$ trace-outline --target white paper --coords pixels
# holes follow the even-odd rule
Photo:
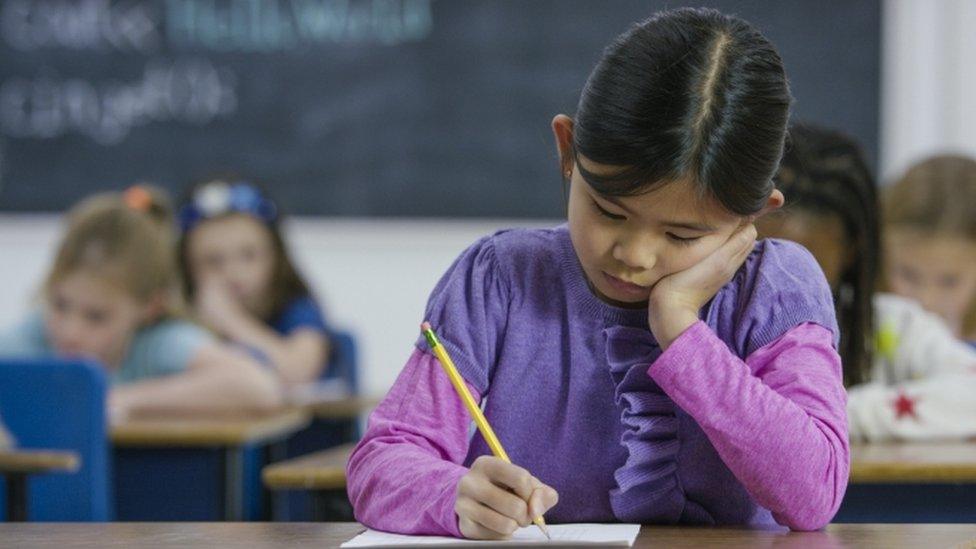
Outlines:
[[[552,539],[548,541],[536,525],[521,528],[513,534],[511,539],[500,541],[480,541],[434,536],[416,536],[392,534],[369,529],[340,546],[344,548],[420,547],[461,547],[465,546],[502,547],[507,545],[530,546],[540,545],[571,546],[632,547],[640,529],[640,524],[563,524],[548,526]]]

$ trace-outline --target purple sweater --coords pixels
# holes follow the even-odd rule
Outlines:
[[[818,529],[829,522],[844,496],[849,467],[844,394],[831,292],[813,257],[798,245],[776,240],[760,241],[739,272],[701,311],[700,319],[662,353],[647,325],[647,311],[610,307],[590,293],[565,226],[551,230],[507,230],[478,241],[460,256],[434,289],[426,313],[477,399],[485,398],[485,413],[513,461],[559,491],[560,501],[545,517],[550,523],[616,521],[671,524],[785,525],[795,529]],[[348,490],[358,520],[373,528],[404,533],[460,535],[454,510],[457,483],[475,457],[491,453],[480,434],[469,437],[470,418],[422,339],[385,400],[370,417],[368,430],[348,463]]]

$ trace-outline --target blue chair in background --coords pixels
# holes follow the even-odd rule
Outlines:
[[[270,456],[268,462],[295,457],[330,448],[343,444],[357,441],[361,438],[360,423],[357,418],[335,419],[313,418],[312,424],[288,439],[285,456]],[[332,345],[329,365],[321,379],[336,379],[345,381],[352,395],[358,395],[360,391],[358,365],[358,354],[355,339],[349,332],[332,331],[329,336]],[[313,519],[313,503],[310,494],[306,491],[292,491],[276,495],[274,518],[290,521],[308,521]],[[248,479],[252,482],[260,482],[260,478]]]
[[[106,521],[112,519],[110,481],[110,465],[106,432],[105,403],[108,385],[104,371],[96,364],[80,361],[51,359],[0,360],[0,415],[17,442],[18,447],[74,451],[80,458],[80,469],[75,473],[45,475],[29,479],[29,519],[39,521]]]

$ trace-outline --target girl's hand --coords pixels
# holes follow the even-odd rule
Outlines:
[[[131,401],[127,397],[125,393],[116,388],[109,391],[106,401],[106,408],[107,418],[110,425],[120,423],[128,419],[131,414]]]
[[[211,279],[203,282],[197,290],[194,307],[196,313],[201,321],[211,329],[225,336],[228,336],[229,326],[247,313],[226,285],[216,279]]]
[[[753,249],[758,234],[752,222],[746,224],[733,233],[726,242],[711,254],[688,269],[671,274],[658,281],[652,289],[649,301],[649,325],[662,350],[666,349],[677,337],[698,320],[699,311],[734,275]]]
[[[542,483],[524,469],[493,456],[481,456],[475,460],[469,472],[462,477],[458,484],[455,511],[459,518],[459,530],[468,539],[505,539],[521,527],[529,526],[535,517],[542,515],[558,502],[558,494],[554,489]]]

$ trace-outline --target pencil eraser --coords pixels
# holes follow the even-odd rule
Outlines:
[[[421,329],[422,331],[426,331],[431,329],[431,325],[428,321],[424,321],[421,325]]]

